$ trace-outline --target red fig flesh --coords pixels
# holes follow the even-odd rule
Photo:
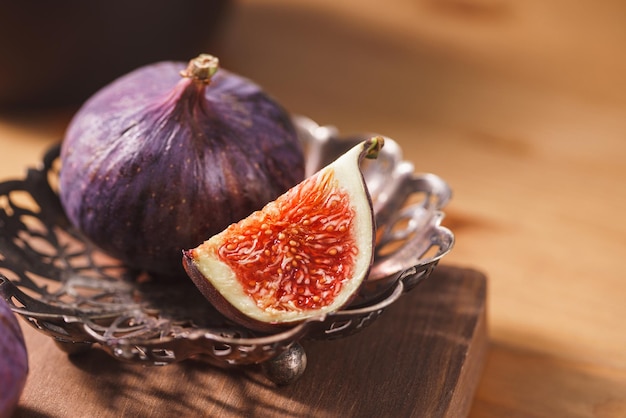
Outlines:
[[[347,305],[369,272],[373,258],[375,228],[371,201],[359,167],[360,160],[366,156],[375,157],[383,143],[383,138],[377,137],[356,146],[314,175],[306,179],[258,211],[183,254],[183,264],[189,275],[200,290],[224,315],[252,329],[271,330],[274,326],[294,324],[307,318],[335,311]]]
[[[60,197],[70,221],[98,246],[136,268],[163,275],[184,275],[180,261],[181,251],[199,244],[205,239],[260,208],[304,178],[304,155],[290,117],[284,109],[251,81],[218,67],[216,57],[202,55],[188,63],[164,62],[141,68],[115,81],[98,92],[79,110],[69,125],[61,150]]]

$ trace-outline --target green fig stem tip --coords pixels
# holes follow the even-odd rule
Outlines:
[[[216,73],[219,67],[219,60],[217,57],[207,54],[200,54],[199,56],[189,61],[187,68],[180,72],[181,76],[191,79],[198,83],[208,85],[211,81],[212,76]]]
[[[369,139],[366,144],[366,149],[365,158],[372,159],[376,159],[380,151],[384,145],[384,138],[381,136],[376,136]]]

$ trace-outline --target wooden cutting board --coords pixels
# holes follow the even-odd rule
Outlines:
[[[485,309],[487,282],[486,277],[477,271],[439,265],[431,277],[391,306],[376,322],[356,335],[334,341],[306,341],[302,343],[307,353],[308,365],[304,375],[290,386],[276,387],[256,367],[230,370],[219,369],[199,361],[189,361],[161,367],[121,363],[98,350],[70,358],[55,347],[51,340],[32,329],[24,327],[28,349],[31,353],[31,371],[15,417],[66,416],[151,416],[200,416],[363,417],[459,417],[467,415],[480,377],[487,349],[486,313]]]

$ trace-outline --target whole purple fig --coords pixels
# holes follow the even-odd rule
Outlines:
[[[140,68],[116,80],[93,95],[74,116],[67,130],[61,149],[60,198],[70,221],[99,247],[124,261],[130,266],[163,276],[183,274],[181,255],[183,249],[192,247],[263,206],[303,179],[304,175],[303,151],[289,114],[253,82],[218,67],[218,58],[203,54],[187,63],[163,62]]]
[[[9,417],[17,404],[25,384],[28,372],[28,361],[27,352],[22,332],[15,316],[4,299],[0,298],[0,417]]]

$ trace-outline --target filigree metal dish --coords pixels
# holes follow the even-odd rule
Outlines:
[[[144,273],[132,270],[101,252],[68,223],[56,192],[59,146],[52,148],[44,157],[42,167],[29,170],[24,179],[0,183],[0,294],[20,316],[37,329],[55,340],[60,348],[72,354],[96,347],[121,360],[154,365],[162,365],[194,357],[202,357],[219,366],[262,364],[269,378],[279,384],[289,383],[298,377],[306,366],[306,356],[298,342],[304,339],[328,339],[348,336],[359,331],[377,319],[386,308],[428,276],[442,257],[450,251],[454,241],[453,234],[440,224],[443,217],[442,209],[451,196],[449,186],[434,174],[415,174],[412,163],[402,160],[400,146],[390,138],[385,138],[385,146],[378,160],[365,163],[363,171],[374,205],[377,230],[375,261],[370,275],[355,301],[345,310],[311,319],[292,328],[273,334],[257,334],[229,322],[218,314],[200,294],[190,281],[175,284],[154,280]],[[307,156],[307,173],[312,174],[368,135],[340,138],[334,128],[319,125],[304,117],[295,117],[295,122]]]

